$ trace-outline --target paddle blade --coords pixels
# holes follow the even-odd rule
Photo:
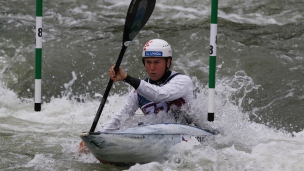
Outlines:
[[[156,0],[132,0],[129,7],[128,12],[125,23],[123,39],[123,42],[126,47],[125,42],[132,41],[133,39],[140,31],[149,19],[153,11],[155,6]]]

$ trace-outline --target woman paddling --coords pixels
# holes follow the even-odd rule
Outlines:
[[[172,59],[172,50],[170,44],[164,40],[160,39],[152,39],[144,45],[142,53],[142,61],[149,76],[147,79],[143,80],[129,76],[120,66],[116,74],[114,70],[114,66],[111,67],[108,73],[110,77],[113,81],[123,81],[131,85],[134,89],[129,94],[123,106],[115,116],[108,121],[100,131],[102,132],[119,129],[124,122],[130,117],[134,115],[137,109],[140,108],[144,115],[155,115],[161,112],[167,113],[174,117],[173,119],[184,124],[191,124],[196,120],[189,116],[185,110],[190,108],[188,104],[194,99],[194,86],[190,77],[170,70]],[[86,149],[84,143],[81,141],[80,147],[80,151],[84,151]],[[192,124],[198,126],[196,122]]]
[[[111,67],[108,73],[113,81],[123,81],[131,85],[134,89],[129,94],[123,106],[115,116],[111,120],[107,122],[103,128],[103,130],[109,130],[118,129],[125,120],[129,117],[123,117],[124,115],[133,116],[136,110],[140,108],[144,115],[158,114],[160,111],[173,113],[175,118],[179,118],[180,110],[188,103],[194,99],[194,86],[190,77],[176,72],[169,69],[172,62],[172,50],[170,44],[164,40],[160,39],[152,39],[144,45],[142,53],[142,61],[149,76],[149,78],[142,80],[133,77],[124,72],[122,68],[118,69],[116,74],[114,70],[114,66]]]

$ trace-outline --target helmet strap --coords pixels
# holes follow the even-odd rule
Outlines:
[[[146,59],[142,58],[142,62],[145,67],[145,60]]]

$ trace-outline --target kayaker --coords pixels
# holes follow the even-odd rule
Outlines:
[[[111,67],[108,73],[113,81],[123,81],[131,85],[134,89],[129,94],[123,106],[115,116],[106,123],[101,131],[118,129],[125,121],[128,117],[133,116],[137,109],[140,108],[145,115],[157,114],[161,111],[171,113],[176,119],[180,119],[181,110],[189,109],[188,103],[194,99],[194,86],[190,77],[170,70],[170,67],[172,63],[172,50],[170,44],[164,40],[160,39],[152,39],[144,45],[142,53],[142,61],[149,78],[142,80],[133,77],[128,74],[120,67],[116,74],[114,71],[114,66]],[[185,117],[185,112],[183,112],[183,119],[186,119],[189,125],[192,119],[189,116]]]
[[[130,117],[134,115],[137,109],[140,108],[145,115],[154,115],[160,112],[165,112],[173,117],[175,121],[182,122],[185,124],[193,124],[196,126],[201,127],[196,123],[191,123],[195,120],[192,116],[188,115],[189,108],[189,104],[194,98],[194,86],[190,77],[170,70],[170,68],[172,61],[172,50],[170,44],[164,40],[160,39],[152,39],[144,45],[142,53],[142,61],[149,76],[149,78],[142,80],[133,77],[129,75],[120,67],[115,75],[114,66],[110,67],[108,73],[113,81],[123,81],[131,85],[134,89],[129,94],[122,107],[117,114],[106,123],[100,131],[107,131],[119,129],[121,125]],[[79,152],[83,153],[87,153],[88,149],[82,141],[79,148]]]

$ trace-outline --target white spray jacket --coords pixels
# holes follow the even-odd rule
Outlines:
[[[134,89],[130,92],[124,103],[124,104],[117,114],[113,118],[108,121],[100,131],[119,129],[120,125],[125,122],[127,118],[133,116],[137,109],[140,107],[138,98],[138,94],[142,96],[150,101],[155,103],[162,102],[168,102],[173,101],[177,99],[183,99],[187,103],[191,102],[194,98],[194,86],[192,81],[190,77],[182,74],[178,74],[172,78],[165,84],[160,86],[151,84],[143,80],[142,79],[139,86],[136,90]],[[172,71],[171,76],[177,73]]]

